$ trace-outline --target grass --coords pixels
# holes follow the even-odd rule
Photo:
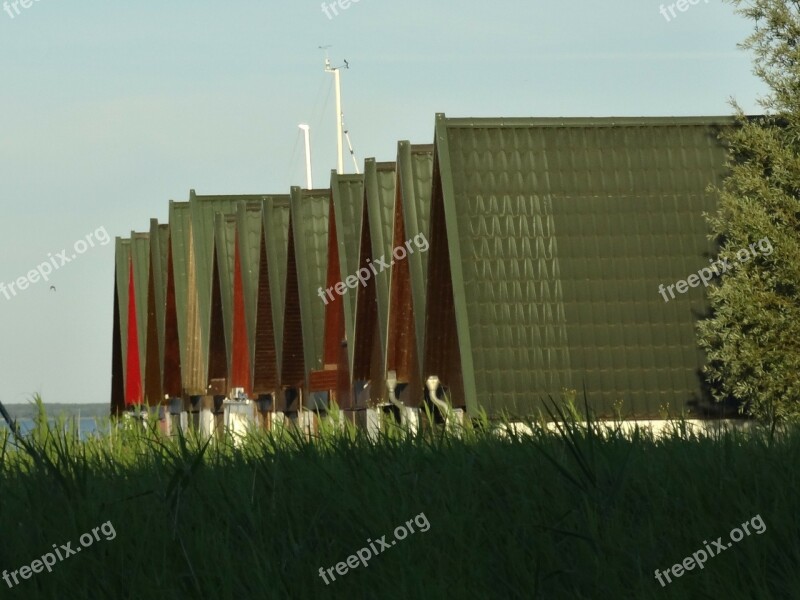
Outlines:
[[[800,588],[800,528],[796,503],[800,493],[800,430],[792,429],[774,439],[761,432],[726,432],[712,438],[697,438],[676,426],[672,435],[657,440],[642,431],[628,438],[617,431],[601,436],[595,426],[582,427],[555,406],[560,432],[499,436],[486,426],[466,429],[460,437],[434,429],[412,436],[393,429],[373,444],[360,432],[327,430],[311,442],[288,429],[276,434],[257,433],[238,446],[230,440],[167,439],[133,424],[81,443],[65,424],[48,426],[46,419],[16,447],[8,433],[0,442],[0,569],[16,570],[51,550],[110,520],[117,538],[99,542],[11,589],[0,579],[0,598],[293,598],[761,598],[788,598]],[[752,535],[662,588],[654,576],[696,551],[758,514],[767,531]],[[326,586],[318,574],[385,534],[391,541],[394,529],[423,512],[431,530],[414,534]]]

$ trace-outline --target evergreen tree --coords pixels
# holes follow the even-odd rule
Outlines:
[[[759,101],[765,115],[748,118],[734,101],[737,125],[722,133],[729,148],[729,176],[718,191],[720,201],[717,213],[708,217],[711,229],[720,246],[720,257],[732,266],[709,290],[712,315],[698,324],[700,344],[708,353],[709,363],[705,370],[716,400],[736,399],[744,411],[774,426],[781,422],[800,419],[800,47],[800,2],[796,0],[730,0],[740,14],[753,21],[756,29],[740,46],[754,53],[754,73],[769,86],[769,95]],[[741,261],[745,248],[750,258]]]

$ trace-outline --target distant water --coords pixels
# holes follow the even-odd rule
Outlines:
[[[94,418],[81,418],[79,419],[69,419],[69,424],[80,422],[80,429],[81,439],[85,439],[92,434],[100,431],[97,423]],[[34,428],[34,420],[29,418],[22,418],[17,420],[20,431],[23,435],[27,434]],[[8,431],[9,427],[1,417],[0,420],[0,431]],[[56,425],[56,419],[47,419],[52,428]]]

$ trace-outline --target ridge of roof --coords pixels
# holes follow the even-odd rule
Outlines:
[[[512,127],[576,127],[595,126],[599,127],[628,126],[655,126],[690,125],[729,124],[735,122],[736,118],[730,115],[708,116],[681,116],[669,117],[661,116],[653,117],[643,116],[633,117],[629,116],[621,117],[610,116],[604,117],[448,117],[443,113],[436,113],[436,123],[440,122],[449,127],[475,128]]]

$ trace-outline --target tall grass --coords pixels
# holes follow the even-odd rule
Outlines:
[[[800,495],[796,465],[800,460],[800,431],[792,430],[771,442],[767,433],[726,431],[714,437],[696,437],[677,426],[669,436],[657,439],[643,430],[626,437],[619,429],[602,434],[596,424],[581,425],[557,407],[552,409],[560,430],[552,435],[531,424],[533,434],[497,434],[486,420],[455,435],[440,427],[413,435],[394,427],[372,442],[361,431],[326,428],[311,440],[291,429],[255,433],[236,445],[232,439],[164,438],[154,426],[132,423],[80,443],[69,423],[51,427],[43,417],[26,439],[0,438],[0,569],[17,569],[105,521],[113,521],[117,539],[101,542],[10,589],[0,579],[0,597],[17,598],[461,598],[791,598],[800,590],[800,543],[796,500]],[[653,574],[675,563],[759,513],[768,529],[761,535],[752,535],[662,589]],[[432,527],[415,534],[326,586],[317,570],[333,566],[366,545],[424,511]]]

